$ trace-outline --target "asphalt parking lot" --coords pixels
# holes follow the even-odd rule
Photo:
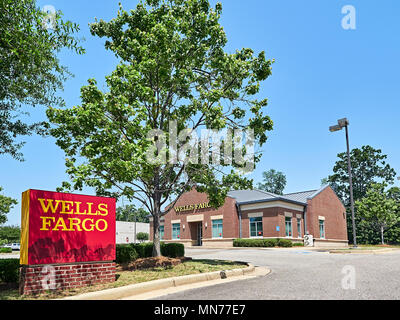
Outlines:
[[[195,289],[156,298],[162,300],[258,300],[272,300],[299,299],[303,300],[360,299],[400,299],[400,250],[381,254],[331,254],[327,252],[308,251],[303,249],[249,249],[237,250],[199,249],[186,249],[186,255],[196,259],[214,259],[246,261],[258,266],[268,266],[272,271],[268,276]]]
[[[204,287],[179,292],[155,298],[159,300],[314,300],[369,300],[373,299],[384,300],[400,300],[400,250],[378,254],[331,254],[327,252],[310,251],[302,248],[280,249],[194,249],[188,248],[185,255],[197,259],[213,259],[243,261],[248,262],[256,266],[264,266],[271,269],[271,273],[267,276]],[[1,254],[0,258],[19,258],[19,251],[11,254]]]

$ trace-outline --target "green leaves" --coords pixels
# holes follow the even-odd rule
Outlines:
[[[353,187],[354,201],[361,200],[367,196],[367,192],[372,188],[374,184],[382,182],[388,184],[393,183],[396,175],[395,170],[390,165],[386,163],[387,156],[382,154],[382,150],[367,145],[351,150],[350,158],[352,169]],[[347,163],[347,153],[338,154],[339,160],[334,164],[333,173],[325,182],[330,184],[349,211],[350,204],[349,195],[350,195],[349,186],[349,181]],[[356,207],[355,217],[357,229],[357,242],[364,243],[377,243],[380,237],[379,235],[380,231],[373,226],[371,220],[362,218]],[[349,239],[352,238],[351,231],[352,229],[350,215],[347,216]],[[400,233],[396,233],[391,239],[395,239]]]
[[[7,221],[7,217],[6,215],[13,207],[15,205],[18,203],[17,200],[11,198],[0,194],[0,225],[6,222]],[[3,189],[2,186],[1,188],[0,186],[0,193]]]
[[[0,154],[9,154],[17,160],[23,160],[22,155],[19,151],[23,144],[15,142],[16,138],[34,133],[45,134],[45,126],[43,122],[32,124],[23,123],[19,118],[21,114],[20,109],[22,105],[62,106],[64,102],[55,92],[63,87],[63,83],[70,74],[66,68],[61,65],[56,55],[62,48],[68,48],[80,54],[84,54],[84,49],[78,45],[78,40],[72,35],[79,31],[79,26],[69,21],[63,21],[61,12],[57,12],[52,18],[54,22],[54,30],[46,29],[43,23],[47,13],[42,12],[36,5],[36,0],[21,0],[17,1],[3,0],[0,4],[0,99]]]
[[[268,171],[263,172],[263,183],[258,183],[258,189],[273,193],[278,195],[282,195],[285,188],[287,182],[285,174],[281,172],[274,169],[271,169]]]
[[[383,245],[384,243],[384,233],[386,230],[391,228],[400,222],[400,203],[391,197],[389,192],[384,190],[388,185],[385,183],[376,183],[371,185],[367,192],[365,197],[355,203],[357,209],[357,213],[362,217],[361,224],[374,227],[381,233],[381,239]]]
[[[141,202],[154,217],[165,213],[163,206],[174,201],[184,192],[196,187],[198,191],[207,193],[211,204],[217,207],[223,204],[228,190],[252,187],[252,181],[232,169],[244,166],[238,163],[205,164],[201,162],[169,161],[172,157],[171,145],[168,138],[172,136],[171,121],[177,120],[177,137],[188,129],[199,131],[206,128],[215,130],[254,129],[256,144],[261,145],[266,142],[268,131],[272,130],[273,123],[265,113],[267,98],[255,99],[260,92],[261,84],[271,73],[272,60],[267,60],[264,51],[255,56],[253,49],[244,48],[233,53],[225,53],[226,35],[219,21],[222,8],[218,3],[213,9],[207,0],[184,0],[157,1],[140,1],[135,10],[125,11],[121,6],[116,17],[108,22],[100,20],[90,25],[92,35],[104,38],[106,50],[110,50],[120,59],[120,63],[106,79],[107,92],[99,90],[93,78],[81,90],[82,105],[67,109],[48,109],[47,116],[54,126],[51,132],[68,157],[67,169],[72,181],[71,187],[80,188],[84,185],[94,186],[98,194],[112,194]],[[169,142],[164,149],[154,152],[154,156],[166,156],[168,162],[149,162],[146,157],[149,148],[164,139]],[[147,137],[152,130],[163,132],[165,136]],[[179,149],[191,139],[187,138],[176,142]],[[243,153],[250,148],[244,146],[239,148],[239,153]],[[257,162],[261,155],[253,155]],[[221,160],[227,156],[221,151]]]
[[[393,183],[396,172],[386,162],[387,155],[382,154],[381,149],[375,149],[368,145],[361,148],[362,149],[356,148],[352,150],[351,149],[350,158],[352,169],[354,195],[354,199],[357,200],[363,198],[368,190],[374,182],[378,182],[381,178],[385,183]],[[347,154],[346,152],[338,154],[339,159],[335,164],[333,170],[334,174],[328,177],[328,182],[337,184],[336,190],[338,194],[346,204],[349,203],[349,188],[348,181],[349,181],[347,165]]]

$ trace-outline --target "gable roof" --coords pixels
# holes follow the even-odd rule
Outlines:
[[[280,196],[265,191],[257,190],[236,190],[228,192],[228,196],[232,198],[235,198],[238,203],[253,201],[264,200],[273,199]]]
[[[234,198],[238,204],[247,204],[260,202],[279,201],[283,201],[297,204],[306,205],[308,200],[313,198],[329,186],[328,185],[316,190],[305,191],[280,195],[275,194],[268,192],[260,190],[242,190],[230,191],[227,196]]]
[[[289,199],[305,203],[307,203],[307,199],[308,199],[314,195],[318,190],[313,190],[309,191],[297,192],[295,193],[285,194],[284,197]]]

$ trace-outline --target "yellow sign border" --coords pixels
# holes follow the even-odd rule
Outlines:
[[[28,190],[22,193],[21,219],[21,231],[20,264],[22,265],[28,265],[28,256],[29,234],[29,216],[30,194],[30,190]]]

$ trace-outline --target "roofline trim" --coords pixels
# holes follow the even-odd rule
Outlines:
[[[320,189],[314,189],[306,191],[295,192],[289,193],[285,193],[284,196],[289,195],[299,194],[303,193],[314,192],[318,191]]]
[[[240,205],[244,205],[251,204],[268,202],[279,201],[286,202],[303,206],[307,206],[307,203],[302,202],[284,198],[280,197],[279,198],[277,197],[278,198],[268,199],[255,200],[242,202],[236,202]]]
[[[307,200],[310,200],[317,196],[319,194],[327,188],[331,186],[328,185],[326,185],[324,186],[318,190],[313,194],[309,197],[307,197]]]

